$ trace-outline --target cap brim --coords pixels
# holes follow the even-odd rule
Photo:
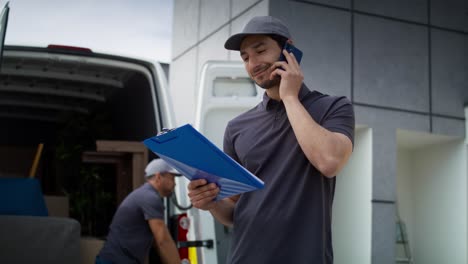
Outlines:
[[[182,174],[178,171],[174,169],[169,171],[167,171],[175,176],[182,176]]]
[[[228,38],[224,45],[225,48],[229,50],[235,50],[239,51],[240,49],[241,44],[243,40],[246,36],[252,35],[254,34],[244,33],[241,33],[233,35],[232,36]]]

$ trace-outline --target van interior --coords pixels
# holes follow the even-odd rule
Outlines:
[[[131,182],[123,184],[116,180],[128,171],[125,167],[132,158],[124,153],[96,155],[96,140],[138,142],[157,133],[157,107],[152,92],[157,82],[153,78],[149,64],[143,61],[95,53],[86,49],[58,46],[43,48],[12,46],[5,46],[0,70],[0,121],[2,125],[0,132],[0,177],[5,178],[35,177],[40,181],[44,195],[68,196],[70,216],[76,218],[82,225],[82,234],[99,237],[106,235],[108,226],[118,203],[131,189]],[[37,168],[32,175],[32,164],[38,152],[39,144],[43,144]],[[122,162],[109,162],[109,160],[121,160]],[[169,65],[162,65],[166,72]]]

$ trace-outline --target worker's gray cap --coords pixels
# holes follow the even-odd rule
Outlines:
[[[170,173],[175,175],[176,176],[180,176],[181,174],[177,170],[173,168],[169,165],[162,159],[154,159],[146,166],[145,171],[145,177],[149,177],[159,172],[160,173]]]
[[[264,35],[268,35],[272,34],[282,36],[288,39],[292,38],[291,37],[289,31],[285,24],[280,20],[276,18],[269,16],[256,16],[249,21],[245,26],[242,32],[229,37],[225,43],[224,47],[229,50],[240,50],[241,43],[246,36],[259,34]]]

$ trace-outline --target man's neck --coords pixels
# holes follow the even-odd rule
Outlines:
[[[279,85],[277,86],[275,86],[268,89],[266,89],[266,92],[269,98],[270,98],[277,101],[281,101],[281,99],[279,93]]]
[[[151,187],[152,185],[153,190],[154,189],[159,193],[160,193],[157,186],[156,182],[151,180],[148,180],[147,182]]]

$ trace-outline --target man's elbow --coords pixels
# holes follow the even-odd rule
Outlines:
[[[233,228],[233,222],[231,221],[232,222],[228,222],[222,223],[223,225],[229,228]]]
[[[227,227],[232,228],[233,226],[233,220],[231,219],[220,219],[215,217],[216,220],[223,225]]]
[[[341,168],[340,164],[339,159],[333,158],[334,157],[330,157],[323,159],[317,166],[317,168],[323,176],[328,177],[326,178],[331,178],[335,177],[340,170]]]
[[[322,168],[319,168],[319,170],[323,176],[328,177],[326,178],[331,178],[335,177],[337,173],[337,169],[336,169],[332,167],[326,167]]]

